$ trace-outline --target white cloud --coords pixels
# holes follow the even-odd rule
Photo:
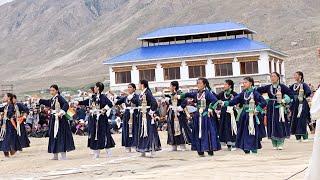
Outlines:
[[[14,0],[0,0],[0,6],[6,3],[13,1]]]

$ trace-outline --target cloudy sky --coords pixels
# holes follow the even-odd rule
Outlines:
[[[14,0],[0,0],[0,6],[5,3],[13,1]]]

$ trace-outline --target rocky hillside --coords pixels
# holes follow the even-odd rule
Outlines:
[[[14,83],[16,92],[20,92],[44,88],[53,83],[58,83],[64,86],[71,87],[80,86],[94,81],[107,79],[107,67],[101,64],[103,60],[136,47],[140,45],[136,38],[143,33],[162,27],[175,25],[225,21],[234,21],[243,23],[258,32],[256,38],[284,51],[290,55],[286,64],[286,74],[290,78],[295,70],[303,70],[306,74],[306,81],[314,83],[320,82],[320,75],[319,71],[320,61],[316,55],[316,48],[320,46],[320,0],[293,0],[287,1],[271,0],[267,1],[263,0],[244,1],[232,0],[128,0],[17,0],[0,6],[0,83]]]

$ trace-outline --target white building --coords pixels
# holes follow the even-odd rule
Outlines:
[[[264,44],[253,40],[253,35],[255,32],[240,24],[229,22],[220,23],[182,26],[165,28],[160,29],[144,35],[138,38],[142,45],[138,48],[126,53],[105,61],[104,64],[109,66],[110,84],[111,90],[122,90],[126,89],[128,83],[132,82],[138,84],[140,79],[147,79],[151,88],[155,88],[158,91],[164,88],[168,88],[171,81],[175,80],[179,81],[181,87],[189,88],[195,86],[197,77],[204,77],[208,78],[213,88],[218,92],[226,79],[231,79],[235,81],[235,86],[236,90],[241,90],[241,80],[246,76],[252,76],[255,80],[257,85],[269,82],[269,76],[271,72],[276,71],[280,73],[284,81],[285,79],[284,59],[287,54],[275,50]]]

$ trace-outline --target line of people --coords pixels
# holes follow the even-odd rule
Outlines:
[[[213,156],[215,151],[221,150],[221,142],[226,144],[229,150],[242,149],[246,154],[255,153],[262,148],[261,142],[263,138],[268,137],[272,142],[273,148],[282,151],[285,139],[290,137],[290,134],[296,135],[297,140],[307,139],[307,125],[310,118],[309,106],[306,99],[311,95],[311,90],[304,82],[303,72],[297,71],[295,75],[296,83],[289,87],[280,82],[280,75],[275,72],[271,74],[271,84],[256,88],[252,77],[244,77],[243,82],[243,91],[238,94],[234,91],[234,84],[232,80],[225,80],[224,89],[221,93],[215,94],[211,89],[207,78],[198,78],[197,83],[197,91],[183,93],[179,88],[179,83],[175,81],[171,82],[170,87],[171,93],[165,96],[166,102],[169,106],[167,113],[167,144],[172,145],[172,150],[176,151],[179,146],[184,151],[187,144],[191,144],[191,150],[196,151],[202,158],[206,151],[209,156]],[[154,156],[156,151],[162,150],[155,115],[158,108],[158,104],[149,87],[147,80],[141,80],[139,84],[140,94],[136,93],[136,85],[131,82],[128,86],[128,95],[108,98],[104,93],[104,84],[98,81],[93,89],[94,93],[88,100],[76,102],[76,105],[84,105],[90,108],[90,114],[88,132],[88,147],[92,150],[94,158],[100,158],[100,150],[105,150],[108,158],[111,154],[111,149],[116,146],[110,131],[109,116],[112,107],[120,105],[125,109],[122,121],[122,144],[129,153],[134,149],[143,156],[147,155]],[[66,153],[75,149],[74,143],[69,124],[65,116],[69,106],[66,100],[61,96],[57,85],[51,85],[50,90],[51,98],[47,100],[41,99],[37,102],[51,108],[51,117],[49,125],[49,139],[48,152],[54,154],[53,159],[58,161],[58,153],[61,153],[61,159],[66,159]],[[1,130],[6,129],[4,138],[0,147],[8,156],[8,152],[21,150],[21,147],[16,147],[17,142],[23,144],[24,140],[19,140],[18,128],[13,125],[19,123],[20,112],[29,111],[20,105],[16,105],[8,93],[7,105],[0,109],[5,114],[4,125]],[[196,112],[189,113],[187,107],[190,100],[196,104]],[[192,118],[192,130],[188,125],[187,121]],[[267,98],[263,98],[263,94],[267,94]]]
[[[170,86],[171,94],[166,96],[169,107],[167,118],[168,133],[167,144],[172,145],[172,150],[175,151],[179,145],[183,151],[186,144],[191,144],[191,150],[197,151],[200,156],[204,156],[204,152],[208,152],[208,155],[213,155],[213,152],[221,149],[221,142],[227,144],[229,150],[233,150],[236,148],[242,149],[245,153],[257,153],[258,149],[262,148],[261,142],[263,138],[268,137],[272,142],[273,148],[282,151],[285,139],[290,137],[291,134],[296,135],[297,140],[307,139],[307,127],[308,123],[311,119],[307,99],[311,94],[310,88],[304,82],[303,73],[299,71],[295,73],[296,83],[289,87],[280,82],[281,77],[277,72],[271,73],[271,84],[257,88],[255,87],[253,78],[249,77],[244,78],[243,85],[243,91],[238,95],[234,90],[234,84],[232,80],[225,80],[224,91],[216,95],[211,89],[208,80],[204,78],[198,78],[197,83],[198,91],[186,93],[179,92],[179,85],[177,81],[173,81]],[[193,100],[197,106],[197,110],[192,114],[193,126],[192,131],[187,124],[187,117],[189,113],[185,111],[188,101],[186,98]],[[123,123],[127,125],[129,114],[124,119]],[[126,130],[124,130],[123,139],[126,139]],[[128,88],[132,89],[132,83]],[[131,106],[126,103],[126,107]],[[262,97],[266,94],[266,98]],[[131,147],[135,147],[134,143]]]

